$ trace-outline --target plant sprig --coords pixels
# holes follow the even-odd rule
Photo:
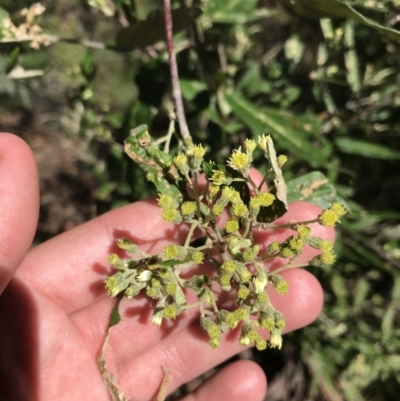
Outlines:
[[[147,254],[126,238],[119,239],[117,246],[130,253],[131,257],[122,259],[115,254],[110,255],[109,262],[118,271],[105,280],[105,286],[109,295],[113,297],[123,296],[130,299],[143,292],[155,303],[151,323],[160,326],[164,319],[173,320],[187,309],[198,308],[200,315],[200,325],[208,334],[211,347],[218,347],[222,334],[241,325],[239,343],[245,346],[254,345],[261,351],[268,346],[280,348],[282,343],[281,333],[285,325],[284,317],[272,304],[266,290],[271,284],[279,294],[288,292],[288,284],[280,274],[284,270],[300,266],[332,264],[335,260],[332,242],[311,235],[310,223],[318,223],[327,227],[334,226],[346,211],[341,202],[335,202],[312,220],[283,224],[274,223],[287,211],[286,187],[281,169],[287,158],[282,155],[277,157],[271,136],[261,135],[258,140],[246,139],[243,149],[234,150],[225,166],[204,160],[206,149],[199,145],[190,144],[174,157],[163,151],[153,144],[147,126],[140,126],[131,132],[125,143],[126,153],[147,172],[147,177],[156,187],[159,193],[158,200],[163,219],[168,223],[188,225],[189,229],[183,244],[166,244],[161,254]],[[283,228],[292,230],[293,234],[281,242],[277,241],[271,243],[265,248],[256,242],[252,232],[256,229],[269,230]],[[261,183],[269,184],[270,190],[264,189],[265,185],[256,185],[250,176],[255,148],[261,149],[270,167]],[[320,250],[321,254],[305,264],[295,263],[306,245]],[[235,305],[232,310],[220,309],[218,300],[221,294],[229,290]],[[213,268],[199,274],[192,268],[209,263]],[[276,257],[284,262],[277,270],[270,270],[271,262]],[[199,301],[191,304],[187,302],[187,291],[192,291]],[[268,344],[260,333],[260,329],[268,330],[270,334]],[[199,174],[204,174],[206,184],[200,187]]]

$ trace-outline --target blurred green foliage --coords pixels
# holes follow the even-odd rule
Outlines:
[[[278,149],[290,156],[285,179],[301,193],[298,177],[317,168],[329,178],[351,209],[339,232],[336,247],[339,259],[334,267],[312,271],[322,282],[325,292],[325,307],[317,322],[286,340],[284,346],[296,351],[282,354],[292,359],[307,381],[304,394],[291,399],[374,401],[396,399],[400,388],[400,181],[400,89],[400,4],[399,0],[339,1],[296,0],[292,1],[181,0],[175,2],[176,48],[187,117],[195,141],[208,145],[208,157],[220,162],[246,138],[265,132],[272,134]],[[61,2],[42,1],[47,11],[37,19],[52,45],[34,50],[24,38],[6,41],[4,31],[0,35],[0,120],[18,110],[29,110],[36,115],[50,111],[58,116],[45,124],[67,136],[78,135],[92,152],[82,160],[97,178],[96,208],[98,213],[153,194],[142,172],[123,155],[122,143],[131,129],[141,124],[149,124],[152,135],[160,137],[166,133],[172,108],[168,63],[165,45],[162,41],[161,1],[135,0],[70,0]],[[0,10],[0,25],[8,13],[16,26],[24,21],[17,11],[30,5],[32,1],[3,1]],[[277,355],[265,353],[262,363],[268,372],[275,368],[267,362]],[[320,184],[321,198],[329,195]]]

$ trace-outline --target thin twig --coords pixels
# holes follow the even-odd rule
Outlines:
[[[174,50],[173,33],[173,25],[171,11],[171,5],[170,0],[163,0],[163,5],[165,25],[166,35],[166,40],[168,52],[171,77],[173,93],[181,136],[186,146],[192,144],[192,139],[188,127],[185,115],[180,85],[176,58]]]

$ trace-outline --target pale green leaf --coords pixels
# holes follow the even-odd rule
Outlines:
[[[348,138],[344,137],[340,137],[335,139],[335,143],[342,152],[372,158],[391,160],[396,159],[400,159],[400,152],[387,147],[386,146],[374,144],[366,141],[355,139]]]

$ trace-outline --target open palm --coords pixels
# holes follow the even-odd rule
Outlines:
[[[112,211],[52,239],[28,251],[36,226],[38,207],[37,171],[33,157],[28,147],[17,137],[7,134],[0,134],[0,292],[11,279],[0,300],[0,399],[6,401],[73,401],[87,400],[106,401],[110,399],[96,362],[103,341],[114,300],[105,295],[103,280],[112,271],[107,263],[108,253],[116,252],[115,241],[122,236],[128,237],[145,251],[156,253],[168,242],[185,239],[186,227],[177,228],[162,221],[158,206],[153,200],[143,201]],[[139,298],[121,303],[122,321],[112,329],[106,355],[107,365],[130,400],[144,401],[153,399],[157,393],[163,376],[162,366],[168,366],[170,373],[170,391],[244,349],[237,342],[238,332],[225,336],[217,350],[210,349],[207,337],[199,327],[196,313],[188,310],[172,324],[157,327],[150,324],[151,310],[147,299]],[[251,361],[239,361],[221,370],[194,393],[186,397],[185,401],[216,400],[261,400],[265,393],[266,381],[260,368]],[[322,303],[322,291],[316,279],[305,270],[297,269],[283,273],[291,288],[284,297],[271,291],[270,296],[276,308],[285,314],[287,324],[286,331],[294,330],[313,321],[319,313]],[[318,214],[318,207],[300,202],[291,205],[289,212],[281,219],[298,221],[313,218]],[[313,234],[333,240],[334,231],[315,225]],[[302,261],[316,255],[308,248],[302,256]],[[265,234],[259,234],[262,241],[272,240]],[[274,237],[285,238],[285,232],[278,232]]]

